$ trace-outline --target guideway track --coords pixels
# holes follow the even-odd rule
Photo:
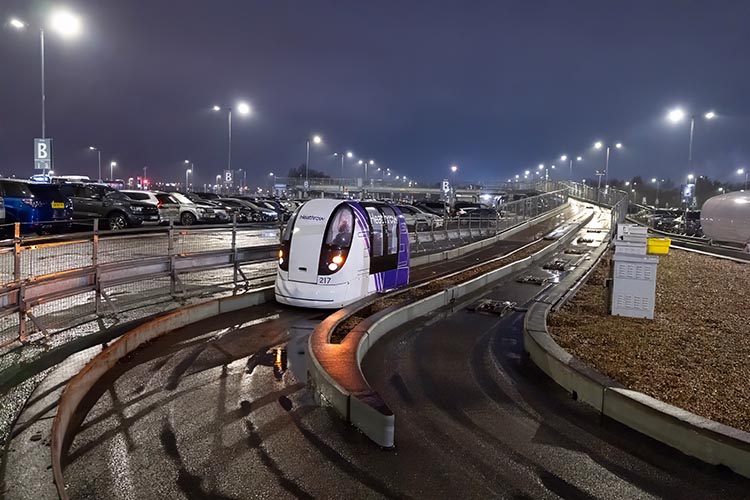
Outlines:
[[[383,452],[321,408],[314,405],[299,380],[305,381],[303,340],[321,317],[321,312],[286,308],[272,303],[243,311],[227,314],[171,334],[130,357],[99,386],[88,402],[93,405],[69,451],[66,478],[71,498],[147,497],[152,498],[245,498],[251,496],[350,498],[402,497],[407,498],[475,498],[493,496],[549,498],[635,497],[730,498],[748,486],[732,475],[721,475],[608,421],[601,427],[594,413],[577,404],[523,360],[520,339],[523,316],[521,312],[499,317],[468,312],[464,303],[394,331],[374,347],[364,364],[365,374],[400,417],[396,452]],[[540,290],[538,286],[515,284],[512,276],[488,293],[491,298],[527,303]],[[274,348],[287,346],[285,354]]]

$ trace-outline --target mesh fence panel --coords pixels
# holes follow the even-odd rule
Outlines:
[[[169,239],[168,233],[145,235],[108,238],[99,238],[98,257],[99,263],[109,263],[140,259],[144,258],[164,256],[168,255]]]
[[[15,257],[13,248],[2,248],[0,251],[0,283],[8,283],[14,281],[14,257]]]
[[[92,265],[92,244],[88,241],[76,241],[50,244],[23,246],[21,252],[21,279],[25,279],[84,267]]]

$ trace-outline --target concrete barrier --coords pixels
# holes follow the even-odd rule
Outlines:
[[[553,340],[547,329],[547,316],[554,304],[570,298],[567,293],[601,258],[607,249],[607,245],[602,245],[590,261],[565,278],[552,292],[547,303],[537,303],[530,307],[525,319],[524,336],[524,347],[533,362],[552,379],[578,399],[591,406],[604,415],[684,453],[714,465],[722,464],[746,477],[750,477],[750,434],[715,422],[658,400],[637,391],[629,390],[568,353]]]
[[[53,474],[59,497],[64,500],[68,499],[62,468],[62,452],[69,444],[72,437],[68,435],[78,407],[83,399],[97,381],[111,369],[122,358],[146,342],[153,340],[167,333],[196,322],[224,313],[263,303],[273,299],[273,287],[266,287],[255,291],[217,299],[183,308],[140,325],[126,333],[94,358],[76,375],[70,379],[60,399],[52,428],[51,445]]]
[[[424,316],[457,300],[468,296],[505,277],[522,269],[532,262],[546,258],[571,240],[583,226],[592,219],[590,214],[575,225],[567,234],[530,256],[406,305],[395,305],[368,317],[350,331],[340,344],[330,344],[330,335],[341,322],[367,305],[360,303],[338,311],[322,322],[311,335],[309,342],[308,380],[318,402],[329,404],[348,422],[355,426],[376,443],[384,447],[394,447],[395,431],[395,417],[380,396],[370,387],[361,370],[361,361],[372,346],[390,331],[414,319]],[[464,270],[452,274],[461,274]]]

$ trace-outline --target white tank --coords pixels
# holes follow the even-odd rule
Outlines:
[[[704,204],[701,210],[701,225],[704,235],[711,240],[738,243],[746,245],[750,242],[750,192],[732,192],[710,198]]]

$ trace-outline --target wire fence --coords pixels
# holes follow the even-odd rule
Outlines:
[[[0,247],[0,319],[0,355],[16,342],[27,343],[39,340],[49,344],[52,337],[67,328],[101,318],[117,318],[125,311],[160,300],[184,300],[190,297],[232,292],[270,282],[276,271],[275,259],[279,238],[279,226],[235,223],[229,226],[205,227],[169,227],[151,231],[121,231],[112,236],[107,232],[100,232],[96,222],[91,232],[41,237],[24,237],[16,225],[11,246]],[[548,183],[549,192],[502,204],[495,210],[435,219],[430,224],[412,228],[409,236],[412,254],[429,253],[490,237],[563,205],[572,187],[558,183]],[[590,194],[581,189],[580,196]]]

